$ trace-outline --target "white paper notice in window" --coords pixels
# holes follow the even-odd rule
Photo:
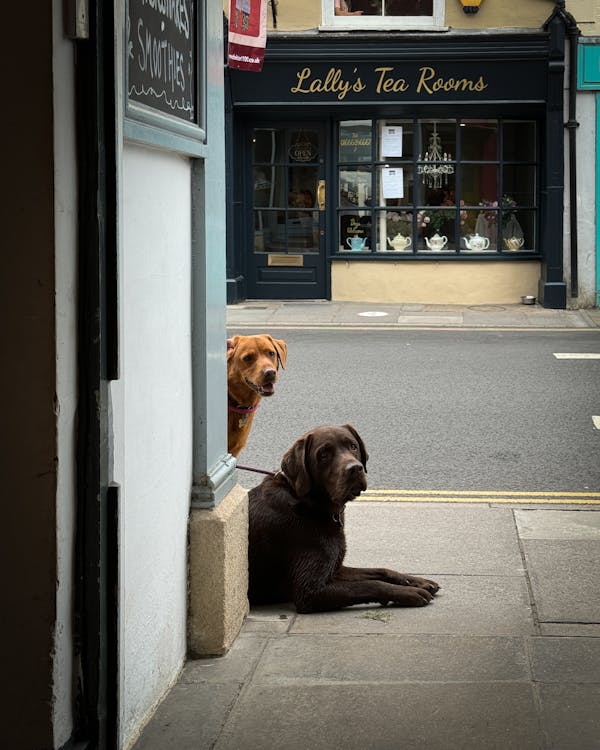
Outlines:
[[[381,136],[381,154],[383,158],[388,157],[402,157],[402,145],[403,131],[402,126],[394,126],[384,126]]]
[[[400,198],[404,198],[404,191],[403,168],[382,168],[382,190],[384,199]]]

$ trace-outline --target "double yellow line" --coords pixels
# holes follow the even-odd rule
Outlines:
[[[417,502],[440,503],[476,503],[535,504],[600,505],[600,492],[565,492],[489,491],[421,490],[389,489],[370,489],[361,494],[355,501],[372,502]]]

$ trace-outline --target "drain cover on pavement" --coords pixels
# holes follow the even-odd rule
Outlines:
[[[358,313],[359,316],[370,317],[378,317],[387,316],[388,314],[387,312],[379,311],[366,311],[364,312]]]

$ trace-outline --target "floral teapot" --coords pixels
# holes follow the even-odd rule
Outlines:
[[[431,238],[425,237],[425,241],[428,248],[433,251],[442,251],[448,240],[446,236],[441,236],[436,232]]]
[[[474,251],[483,251],[489,249],[490,241],[488,237],[482,236],[477,233],[473,235],[469,235],[469,237],[463,237],[467,249]]]
[[[391,239],[388,236],[387,241],[391,248],[395,251],[401,251],[410,246],[411,244],[411,238],[398,233],[396,236]]]

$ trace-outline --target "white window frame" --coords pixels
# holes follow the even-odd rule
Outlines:
[[[431,16],[336,16],[334,12],[334,0],[322,0],[322,23],[318,30],[325,31],[367,31],[371,30],[384,31],[400,30],[413,31],[417,30],[430,31],[437,31],[448,30],[444,24],[445,0],[433,0],[433,12]]]

